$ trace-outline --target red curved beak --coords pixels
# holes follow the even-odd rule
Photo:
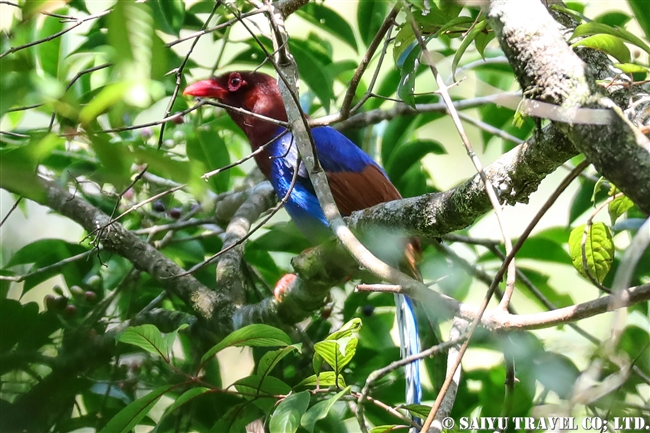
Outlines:
[[[184,89],[183,95],[189,95],[197,97],[209,97],[217,99],[221,99],[228,93],[227,89],[222,88],[215,79],[211,78],[193,83]]]

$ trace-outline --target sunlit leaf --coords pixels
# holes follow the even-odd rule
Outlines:
[[[166,359],[169,354],[170,347],[167,340],[163,336],[161,332],[153,324],[145,324],[134,327],[130,327],[116,337],[117,341],[128,344],[134,345],[154,354],[161,356]]]
[[[279,329],[265,324],[252,324],[233,332],[216,345],[211,348],[201,359],[202,363],[220,351],[228,347],[234,346],[239,347],[243,346],[258,347],[288,346],[291,342],[287,334]]]
[[[345,381],[342,375],[337,375],[332,371],[327,371],[317,374],[311,375],[300,382],[296,387],[297,388],[304,386],[331,387],[331,386],[344,387],[346,386]]]
[[[602,51],[616,58],[619,62],[626,63],[630,61],[630,52],[623,40],[616,36],[604,34],[595,35],[589,36],[576,42],[572,45],[573,47],[580,46],[584,46]]]
[[[641,39],[623,28],[614,28],[604,24],[595,22],[582,24],[575,28],[574,32],[571,38],[572,40],[579,37],[597,34],[606,34],[616,36],[642,49],[650,54],[650,47]]]
[[[586,225],[579,226],[572,230],[569,239],[569,244],[570,254],[573,265],[583,276],[587,277],[587,272],[583,263],[585,259],[589,274],[596,280],[601,283],[604,279],[611,268],[614,256],[614,246],[611,232],[608,226],[601,222],[593,223],[588,229]],[[582,251],[583,239],[584,238],[585,251],[584,256]]]

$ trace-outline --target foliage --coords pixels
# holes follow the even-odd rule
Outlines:
[[[352,293],[354,281],[332,289],[331,304],[300,324],[256,323],[219,335],[201,332],[201,319],[179,296],[164,291],[165,284],[102,244],[102,231],[85,232],[80,239],[66,240],[56,227],[48,227],[48,234],[12,249],[3,239],[0,266],[0,430],[129,432],[140,424],[156,431],[238,432],[258,418],[273,432],[357,432],[355,406],[363,403],[366,421],[377,433],[405,425],[408,410],[423,417],[430,407],[400,408],[403,418],[386,409],[403,405],[404,374],[397,368],[373,382],[370,392],[374,402],[357,402],[370,374],[400,358],[391,334],[395,315],[390,294]],[[66,2],[18,1],[18,5],[1,4],[2,14],[10,17],[0,43],[0,185],[30,219],[34,211],[27,201],[48,205],[46,188],[36,175],[51,179],[110,216],[184,269],[191,269],[221,250],[232,213],[228,201],[258,181],[250,160],[203,180],[204,174],[241,160],[250,152],[244,136],[222,109],[200,106],[179,95],[188,82],[217,72],[261,67],[273,74],[262,49],[273,51],[273,42],[264,35],[250,35],[236,17],[256,11],[249,2],[119,1],[112,3],[73,0]],[[496,356],[498,362],[475,362],[465,370],[451,417],[467,416],[531,416],[543,405],[577,404],[574,415],[647,416],[650,336],[647,302],[631,306],[615,352],[635,367],[614,389],[582,406],[575,401],[574,386],[591,359],[603,359],[602,378],[620,369],[604,352],[607,345],[585,339],[581,350],[566,343],[577,335],[568,327],[556,327],[553,341],[534,331],[494,333],[481,329],[469,349]],[[392,37],[384,38],[357,89],[353,105],[372,92],[357,114],[394,108],[396,98],[413,107],[440,102],[439,95],[431,93],[433,79],[408,18],[410,13],[447,80],[469,76],[478,88],[498,92],[514,91],[512,70],[503,57],[488,21],[479,8],[447,2],[411,0],[397,17]],[[517,257],[522,260],[513,305],[531,313],[576,304],[599,295],[590,280],[611,288],[626,245],[646,216],[615,186],[588,173],[579,179],[566,220],[531,235]],[[352,12],[329,2],[311,2],[287,19],[290,51],[297,61],[302,82],[301,103],[313,118],[338,111],[358,64],[390,13],[391,3],[361,0]],[[344,131],[382,164],[403,196],[421,196],[448,184],[430,169],[430,160],[450,153],[458,140],[440,132],[445,110],[441,108]],[[638,83],[648,79],[650,24],[643,0],[627,2],[632,13],[611,9],[596,17],[584,17],[584,4],[553,7],[580,21],[570,39],[573,48],[601,50]],[[484,240],[470,227],[448,241],[464,259],[446,253],[433,242],[425,241],[421,269],[426,282],[441,278],[440,291],[461,301],[474,302],[485,292],[473,278],[499,269],[505,251],[500,237]],[[240,275],[247,287],[245,305],[272,298],[272,287],[291,267],[287,258],[310,246],[294,226],[278,217],[241,246],[245,260]],[[516,123],[516,108],[483,103],[472,114],[479,130],[476,148],[500,155],[537,132],[535,120]],[[254,367],[229,383],[226,379],[245,366],[225,364],[221,352],[233,346],[242,360],[252,356]],[[646,251],[634,271],[631,286],[650,282],[650,252]],[[215,262],[197,269],[192,276],[214,290]],[[505,391],[506,359],[515,360],[517,383],[512,397]],[[440,382],[431,367],[423,401],[434,402]],[[465,89],[453,95],[458,102],[476,97]],[[3,218],[13,211],[6,193],[2,205]],[[206,30],[195,48],[196,32]],[[32,232],[31,219],[20,231]]]

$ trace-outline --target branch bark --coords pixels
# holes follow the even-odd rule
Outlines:
[[[544,5],[538,0],[494,0],[489,2],[488,15],[501,46],[509,61],[526,96],[558,105],[563,110],[573,110],[583,108],[611,108],[615,105],[604,96],[594,80],[594,71],[567,44],[561,32],[561,25],[553,19]],[[611,111],[610,124],[576,124],[555,122],[557,126],[600,172],[604,176],[610,180],[639,206],[645,212],[650,214],[650,141],[618,108]],[[650,102],[638,105],[637,110],[648,109]]]

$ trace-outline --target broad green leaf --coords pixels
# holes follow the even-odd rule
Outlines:
[[[341,391],[333,396],[315,404],[303,415],[300,421],[300,425],[310,433],[314,432],[315,425],[317,421],[325,418],[335,403],[344,396],[349,394],[351,390],[351,386],[347,386]]]
[[[307,390],[298,393],[292,394],[281,401],[275,410],[271,415],[269,425],[270,433],[294,433],[299,429],[301,419],[309,405],[310,399],[310,394]]]
[[[650,47],[641,39],[623,28],[614,28],[604,24],[593,22],[582,24],[575,29],[571,39],[596,34],[607,34],[619,37],[624,40],[642,49],[650,54]]]
[[[417,404],[410,404],[403,407],[407,409],[412,416],[421,418],[426,419],[430,412],[432,407],[427,405]]]
[[[584,235],[586,225],[582,225],[572,230],[569,239],[569,246],[571,259],[574,266],[583,276],[588,277],[583,265],[582,242],[584,236],[585,238],[585,256],[588,270],[590,275],[601,284],[604,279],[611,268],[614,256],[614,246],[611,232],[608,226],[601,222],[596,222],[587,230],[586,237]]]
[[[359,332],[362,326],[362,321],[358,318],[353,318],[342,326],[336,331],[330,334],[325,340],[336,340],[349,337]]]
[[[647,0],[628,0],[628,4],[633,12],[635,17],[646,36],[646,38],[650,39],[650,15],[648,12],[648,4]]]
[[[79,120],[84,124],[89,124],[102,114],[106,112],[117,104],[122,102],[125,94],[129,88],[129,84],[121,81],[109,85],[102,89],[98,95],[93,98],[92,102],[84,106],[79,113]]]
[[[224,416],[221,417],[213,426],[210,430],[211,433],[241,433],[245,431],[246,426],[255,420],[264,417],[264,413],[256,406],[250,403],[243,403],[230,407]]]
[[[292,55],[295,57],[299,70],[301,79],[305,81],[311,90],[318,98],[326,111],[329,111],[331,100],[334,99],[333,84],[331,77],[327,75],[325,68],[332,62],[325,63],[318,57],[314,55],[315,51],[311,48],[312,44],[306,41],[297,39],[290,42]]]
[[[625,63],[629,62],[631,58],[629,50],[621,38],[606,34],[599,34],[595,35],[592,35],[578,41],[572,45],[572,47],[583,46],[599,50],[604,52],[612,56],[620,62]]]
[[[388,2],[369,0],[362,0],[358,3],[357,14],[357,22],[360,35],[362,40],[367,47],[370,44],[377,33],[388,13]]]
[[[299,383],[295,388],[306,386],[329,387],[335,386],[340,388],[346,386],[343,376],[339,374],[338,376],[332,371],[321,372],[321,373],[312,375],[306,378]]]
[[[474,41],[477,52],[481,55],[481,57],[485,60],[484,52],[487,45],[490,42],[495,38],[495,32],[492,31],[487,33],[483,32],[477,34]]]
[[[271,370],[285,357],[292,352],[297,350],[300,354],[301,350],[301,345],[291,345],[283,348],[265,353],[258,363],[257,374],[260,376],[264,376],[268,375]]]
[[[456,32],[463,33],[467,31],[475,21],[472,17],[464,16],[460,16],[447,21],[436,33],[436,37],[437,37],[448,32]]]
[[[650,68],[642,65],[627,63],[622,64],[620,63],[615,63],[614,66],[622,71],[622,72],[630,74],[633,73],[641,73],[650,74]]]
[[[593,21],[605,24],[614,27],[622,27],[630,21],[632,17],[626,13],[619,11],[608,11],[596,17]]]
[[[44,71],[52,77],[57,78],[59,75],[60,60],[61,52],[61,38],[59,37],[38,45],[36,47],[38,54],[39,61]],[[47,16],[39,33],[39,38],[44,38],[55,34],[63,30],[64,25],[61,19]],[[66,15],[67,11],[67,8],[64,8],[56,12]]]
[[[463,40],[460,45],[452,61],[452,75],[456,76],[455,74],[458,64],[464,53],[471,43],[476,37],[480,33],[486,28],[488,23],[487,19],[483,19],[485,20],[479,22],[468,32]]]
[[[151,353],[156,354],[166,359],[168,358],[170,349],[169,341],[165,339],[157,327],[151,324],[146,324],[134,327],[130,327],[116,337],[117,341],[137,346]]]
[[[178,397],[165,411],[163,418],[181,406],[197,397],[213,392],[210,388],[204,387],[196,387],[188,390]]]
[[[214,346],[202,357],[201,362],[203,363],[220,351],[230,346],[240,347],[244,346],[259,347],[288,346],[291,342],[287,334],[281,330],[265,324],[252,324],[235,331],[222,340],[221,342]]]
[[[327,31],[332,35],[338,38],[345,43],[349,45],[356,51],[358,50],[355,36],[351,27],[344,18],[335,11],[320,3],[309,2],[300,8],[297,12],[300,17],[314,24],[320,28]]]
[[[297,228],[294,224],[283,222],[269,226],[269,231],[253,241],[260,248],[269,251],[277,251],[298,254],[311,246],[309,242],[301,232]]]
[[[354,337],[347,337],[332,341],[327,340],[319,342],[314,345],[314,349],[318,355],[319,355],[338,373],[342,372],[343,367],[349,363],[356,352],[356,348],[358,344],[358,339]]]
[[[608,204],[608,213],[609,213],[612,225],[615,224],[616,220],[622,215],[634,206],[634,202],[625,195],[621,195],[612,201]]]
[[[30,270],[30,272],[49,267],[73,256],[88,252],[88,247],[75,243],[69,243],[59,239],[40,239],[22,248],[13,255],[7,266],[8,267],[23,264],[34,263]],[[41,283],[57,275],[62,275],[69,286],[76,284],[89,272],[93,265],[92,261],[86,260],[76,260],[53,267],[46,271],[42,271],[31,275],[26,278],[23,288],[23,293],[25,293]]]
[[[63,142],[63,138],[55,136],[57,134],[49,134],[42,138],[36,137],[27,145],[13,146],[6,146],[0,147],[0,171],[2,174],[0,177],[0,188],[4,189],[12,193],[20,195],[35,201],[39,203],[43,203],[45,196],[45,192],[40,182],[36,176],[37,167],[39,162],[44,159],[55,148],[59,146]]]
[[[175,386],[165,385],[154,390],[142,397],[134,401],[123,409],[108,422],[99,433],[125,433],[129,432],[141,421],[164,394],[172,390]]]
[[[196,131],[196,135],[190,134],[187,139],[186,150],[187,155],[190,160],[202,164],[206,173],[224,167],[230,163],[230,156],[225,143],[219,134],[215,131],[211,131],[200,129]],[[208,182],[215,192],[223,192],[228,190],[230,178],[230,170],[225,170],[217,175],[209,178]]]
[[[389,159],[385,162],[384,167],[393,183],[397,183],[410,167],[415,164],[419,164],[424,157],[430,153],[440,155],[447,153],[444,147],[438,142],[434,140],[422,139],[408,142],[396,148],[391,154]]]
[[[167,25],[166,32],[170,34],[169,30],[171,30],[171,34],[178,36],[184,22],[185,16],[185,6],[183,0],[156,0],[151,4],[155,13],[158,7],[164,21]]]
[[[262,377],[257,375],[253,375],[241,379],[234,383],[233,385],[242,396],[266,412],[270,412],[277,402],[277,396],[288,395],[291,391],[291,387],[281,380],[271,376]]]

